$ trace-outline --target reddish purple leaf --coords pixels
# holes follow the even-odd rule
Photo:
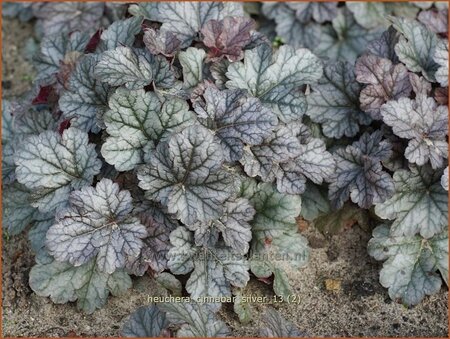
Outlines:
[[[254,21],[252,19],[243,17],[227,17],[222,20],[209,20],[204,26],[201,31],[203,35],[203,42],[209,49],[209,60],[218,60],[225,57],[230,61],[237,61],[243,58],[243,48],[252,41],[250,31],[254,29],[255,25]]]

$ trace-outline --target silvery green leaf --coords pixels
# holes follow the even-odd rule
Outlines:
[[[244,287],[249,279],[248,268],[248,264],[244,257],[228,248],[220,246],[210,247],[198,247],[192,244],[192,233],[183,227],[179,227],[171,233],[170,240],[173,247],[169,251],[168,255],[169,259],[168,265],[173,274],[186,274],[191,272],[190,276],[186,284],[186,289],[190,294],[192,298],[230,296],[231,292],[230,290],[231,286]]]
[[[183,70],[183,80],[185,89],[192,89],[196,87],[203,79],[203,73],[204,59],[207,53],[202,49],[195,48],[190,46],[186,51],[183,51],[178,54],[178,57]]]
[[[30,245],[32,249],[35,253],[37,257],[44,255],[44,253],[49,256],[45,247],[46,234],[49,228],[53,225],[55,221],[55,217],[52,213],[48,213],[43,215],[41,214],[36,216],[35,220],[31,228],[28,233],[28,240],[30,241]],[[38,262],[40,260],[35,260]]]
[[[367,48],[367,52],[381,58],[389,59],[394,63],[398,63],[398,58],[395,52],[395,46],[399,39],[400,35],[391,25],[386,31],[382,33],[381,37],[372,41]]]
[[[420,166],[430,161],[432,168],[439,168],[444,165],[444,161],[448,156],[448,145],[446,139],[448,132],[448,107],[442,105],[438,106],[434,99],[420,93],[414,100],[407,98],[401,98],[396,101],[390,101],[381,107],[381,114],[385,123],[392,127],[393,131],[397,136],[410,140],[405,151],[405,157],[411,162]]]
[[[56,132],[50,131],[44,132],[37,136],[31,136],[21,143],[15,157],[17,180],[33,192],[32,205],[42,212],[54,211],[59,206],[64,206],[67,202],[70,191],[91,184],[94,176],[99,173],[101,164],[97,157],[93,144],[88,144],[88,134],[76,128],[69,128],[63,132],[62,136]]]
[[[234,298],[233,309],[234,313],[236,313],[239,319],[240,324],[245,325],[246,325],[251,322],[252,318],[252,314],[253,308],[251,304],[247,302],[244,298],[243,291],[242,289],[237,289],[233,291]]]
[[[3,143],[2,148],[2,179],[3,184],[9,184],[13,183],[16,179],[15,172],[15,164],[14,160],[15,146],[13,143]]]
[[[255,23],[251,18],[243,17],[227,17],[219,21],[217,20],[211,20],[206,23],[201,30],[203,37],[203,43],[209,48],[208,59],[214,61],[220,60],[221,58],[225,57],[232,62],[237,61],[242,59],[244,55],[243,48],[251,42],[252,38],[250,31],[254,29]]]
[[[436,81],[438,81],[442,87],[448,87],[448,80],[449,76],[448,71],[449,56],[448,45],[448,41],[440,40],[436,47],[434,57],[434,61],[440,66],[437,70],[435,74]]]
[[[91,54],[84,57],[77,63],[69,79],[67,88],[63,91],[59,100],[59,105],[62,112],[62,116],[66,119],[70,119],[71,126],[87,131],[99,132],[99,127],[97,121],[97,117],[106,109],[109,91],[109,85],[99,82],[94,75],[95,66],[99,59],[99,55]]]
[[[438,68],[438,64],[433,60],[438,40],[437,36],[420,23],[414,20],[398,17],[397,18],[391,17],[394,28],[402,34],[399,41],[395,47],[395,50],[401,62],[405,64],[408,69],[413,72],[421,72],[426,79],[430,81],[435,81],[435,73]]]
[[[443,188],[447,191],[449,190],[449,167],[447,166],[441,178],[441,184]]]
[[[345,135],[351,137],[356,135],[360,129],[359,125],[368,125],[372,120],[369,115],[362,111],[359,106],[359,97],[361,86],[356,81],[352,65],[346,62],[332,62],[327,65],[324,70],[324,74],[317,85],[311,85],[312,93],[307,96],[308,106],[307,115],[309,115],[312,121],[321,124],[324,135],[331,138],[340,138]]]
[[[134,7],[132,12],[144,16],[148,19],[162,23],[161,29],[176,33],[180,39],[182,48],[188,47],[197,36],[204,25],[210,20],[220,20],[228,16],[243,16],[243,12],[242,5],[238,3],[216,2],[161,2],[153,5],[144,5],[139,9]]]
[[[364,50],[368,44],[379,36],[379,30],[368,30],[362,27],[356,22],[352,13],[345,8],[340,8],[337,15],[332,21],[331,25],[324,26],[319,44],[314,45],[314,52],[320,56],[326,58],[333,60],[343,60],[353,62]]]
[[[300,119],[306,109],[306,105],[304,95],[299,89],[302,85],[314,83],[322,76],[322,68],[320,60],[313,54],[309,50],[303,49],[294,50],[291,46],[283,45],[275,52],[272,51],[272,46],[265,44],[261,44],[254,49],[245,51],[244,63],[238,62],[230,64],[226,76],[230,79],[226,84],[228,88],[237,88],[246,89],[252,96],[257,97],[277,114],[282,121],[288,122],[296,119]]]
[[[163,287],[171,292],[171,295],[181,297],[182,295],[182,291],[183,287],[180,281],[173,275],[167,272],[162,272],[155,276],[155,281]]]
[[[133,208],[131,194],[127,191],[119,191],[119,186],[108,179],[103,179],[94,187],[85,187],[78,191],[71,193],[69,201],[71,206],[57,215],[56,224],[51,227],[47,233],[46,245],[50,253],[57,261],[68,261],[75,266],[80,266],[92,260],[96,262],[97,268],[100,272],[111,274],[116,270],[125,266],[127,256],[137,257],[143,245],[142,239],[147,236],[146,228],[140,223],[138,219],[130,214]]]
[[[278,164],[283,163],[300,155],[302,146],[291,130],[285,126],[281,126],[262,142],[261,144],[253,146],[247,146],[244,150],[243,157],[239,160],[244,167],[244,171],[251,177],[259,176],[265,182],[270,182],[275,178],[278,167]]]
[[[418,233],[425,238],[430,238],[439,233],[448,225],[448,200],[447,193],[442,186],[440,181],[442,175],[442,171],[434,171],[428,166],[423,167],[412,167],[410,171],[406,170],[399,170],[394,173],[395,193],[392,197],[381,204],[376,205],[375,210],[376,214],[384,219],[394,220],[391,230],[392,236],[412,236]]]
[[[443,10],[435,9],[430,10],[424,10],[420,12],[417,19],[429,29],[435,33],[448,33],[448,9]]]
[[[57,3],[45,3],[39,7],[35,7],[33,12],[36,17],[40,19],[40,23],[46,36],[53,34],[58,34],[62,32],[87,31],[97,29],[104,12],[104,4],[91,2],[90,3],[72,2],[65,2]]]
[[[2,202],[3,216],[3,229],[10,235],[16,235],[20,233],[28,226],[32,223],[39,214],[36,208],[31,205],[31,192],[22,185],[16,182],[9,185],[5,185],[3,188],[3,198]]]
[[[442,282],[441,278],[437,272],[439,270],[446,281],[448,274],[448,235],[447,231],[443,231],[431,238],[426,240],[419,236],[397,236],[390,234],[389,229],[386,225],[380,225],[373,232],[373,238],[369,241],[368,248],[369,254],[378,260],[386,260],[380,273],[380,282],[384,287],[389,288],[389,295],[393,300],[400,299],[405,305],[410,306],[418,304],[427,295],[431,295],[437,293],[440,289]]]
[[[305,220],[312,221],[321,215],[330,212],[331,207],[328,198],[326,190],[319,186],[313,184],[307,181],[305,190],[302,195],[302,204],[301,215]]]
[[[255,212],[253,208],[249,203],[247,199],[239,198],[238,199],[225,202],[224,212],[222,216],[216,220],[208,223],[198,223],[187,227],[195,233],[196,244],[199,246],[208,245],[208,240],[207,233],[211,233],[215,238],[216,243],[218,236],[214,235],[219,232],[221,233],[225,244],[237,252],[245,255],[249,249],[249,243],[251,239],[251,227],[249,223],[252,219]]]
[[[337,7],[337,3],[316,2],[298,2],[296,3],[291,3],[287,5],[296,10],[296,15],[299,20],[305,23],[309,22],[312,19],[319,23],[323,23],[327,21],[331,21],[338,13]]]
[[[157,12],[159,4],[156,2],[137,2],[139,3],[129,5],[129,6],[128,10],[131,15],[136,16],[142,16],[146,19],[150,20],[154,20],[152,19],[159,14]]]
[[[326,147],[324,141],[320,139],[307,137],[303,141],[301,136],[296,135],[301,143],[299,155],[284,163],[280,163],[277,172],[277,188],[281,193],[296,194],[302,194],[305,190],[306,178],[317,184],[322,184],[323,180],[330,177],[334,173],[335,162],[332,155],[326,151]],[[301,124],[299,133],[305,133],[304,126]],[[296,125],[293,124],[289,126],[292,128]]]
[[[91,37],[90,34],[79,32],[73,32],[71,35],[58,33],[57,35],[45,36],[42,41],[40,51],[36,56],[34,60],[36,66],[37,72],[36,80],[41,80],[45,83],[52,83],[55,75],[60,70],[60,64],[70,52],[83,52],[88,44]]]
[[[301,206],[301,196],[281,194],[270,184],[262,183],[251,189],[244,190],[244,197],[247,197],[256,210],[256,214],[251,223],[252,227],[251,260],[251,265],[252,272],[258,276],[263,275],[267,277],[272,273],[275,267],[287,264],[297,268],[303,266],[307,262],[309,255],[309,251],[306,239],[297,232],[296,217],[300,214]]]
[[[164,332],[169,325],[166,315],[160,311],[158,307],[152,304],[147,306],[142,306],[135,310],[126,320],[122,327],[121,334],[125,337],[147,338],[164,336]]]
[[[148,204],[143,204],[140,208],[139,218],[142,225],[146,227],[147,233],[147,237],[143,239],[143,246],[138,257],[129,257],[126,266],[128,272],[140,276],[144,275],[149,268],[156,272],[161,272],[167,268],[167,263],[168,259],[167,254],[170,248],[169,236],[171,231],[175,229],[178,225],[177,221],[158,207]]]
[[[379,130],[371,134],[364,133],[358,141],[344,148],[338,149],[334,154],[336,161],[336,170],[331,179],[331,183],[329,191],[329,196],[333,208],[338,208],[342,207],[349,197],[362,208],[369,208],[374,204],[383,202],[390,198],[394,192],[394,184],[390,175],[382,169],[381,161],[388,159],[391,153],[391,144],[387,141],[382,139],[382,134]]]
[[[224,90],[220,91],[212,86],[208,86],[203,94],[204,102],[198,102],[193,106],[202,123],[214,131],[225,151],[225,155],[226,161],[237,161],[242,157],[244,144],[251,145],[257,145],[270,135],[273,129],[278,123],[277,117],[268,109],[262,106],[259,100],[255,98],[246,97],[245,92],[241,90]]]
[[[409,79],[409,73],[405,66],[398,64],[394,65],[390,60],[372,55],[366,54],[357,59],[355,67],[356,80],[360,83],[367,85],[361,90],[360,97],[361,109],[370,114],[373,119],[381,120],[380,107],[389,100],[396,100],[402,97],[409,97],[412,88]]]
[[[225,337],[230,336],[230,331],[224,322],[218,319],[214,311],[209,304],[203,303],[164,303],[157,306],[162,310],[166,312],[167,318],[170,323],[180,325],[180,328],[177,333],[177,337]]]
[[[106,30],[102,32],[100,39],[101,39],[98,49],[102,51],[111,50],[116,48],[120,46],[126,46],[131,47],[135,41],[135,37],[141,30],[141,26],[143,19],[142,17],[132,17],[130,18],[116,21],[111,24]]]
[[[169,213],[175,214],[185,224],[189,225],[199,221],[209,221],[221,216],[223,208],[222,203],[231,195],[234,188],[232,184],[233,176],[221,168],[224,159],[221,145],[216,142],[212,133],[202,126],[195,125],[185,128],[182,132],[172,135],[166,143],[160,143],[150,158],[149,165],[144,166],[138,171],[139,186],[146,191],[150,198],[159,201],[168,208]]]
[[[94,71],[95,75],[100,81],[105,82],[113,86],[119,86],[124,85],[130,89],[138,89],[150,84],[153,80],[153,74],[151,65],[146,58],[129,47],[120,46],[115,49],[102,53],[100,60],[96,66]]]
[[[301,14],[297,15],[296,10],[292,7],[290,3],[277,2],[264,2],[262,5],[262,11],[265,16],[275,21],[275,27],[276,35],[280,36],[284,43],[291,45],[295,48],[306,48],[313,49],[321,38],[321,26],[313,22],[304,22],[305,17]],[[294,6],[302,6],[302,4],[298,3]],[[314,7],[317,4],[311,3]]]
[[[273,288],[274,292],[277,296],[281,296],[287,299],[288,300],[293,293],[293,289],[289,283],[289,279],[286,273],[283,269],[278,267],[274,267],[273,270]]]
[[[69,264],[55,261],[45,264],[38,264],[33,267],[30,272],[29,284],[31,288],[37,295],[45,297],[50,297],[54,303],[61,304],[77,300],[77,308],[89,314],[93,313],[97,309],[103,307],[109,294],[118,295],[123,293],[132,286],[131,278],[125,272],[118,270],[111,275],[98,271],[94,260],[81,266],[75,267]]]
[[[279,312],[274,309],[275,308],[270,307],[266,311],[264,315],[262,316],[263,326],[260,330],[260,336],[268,338],[276,338],[299,337],[304,337],[307,335],[305,333],[298,330],[295,325],[283,318]]]
[[[170,31],[162,30],[157,30],[150,28],[146,28],[144,32],[143,42],[152,54],[156,55],[161,54],[167,57],[173,57],[177,52],[181,43],[176,34]]]
[[[107,162],[114,165],[117,170],[122,171],[130,170],[143,163],[146,148],[159,141],[165,133],[169,133],[186,125],[193,120],[193,115],[185,101],[174,97],[160,98],[153,92],[147,92],[142,89],[132,91],[120,87],[109,99],[109,109],[105,113],[103,117],[106,129],[109,135],[102,147],[101,152]]]
[[[384,3],[358,2],[350,2],[345,5],[352,12],[357,23],[367,29],[376,28],[382,26],[386,26],[388,23],[386,16],[387,15],[385,5]]]
[[[176,74],[171,64],[164,56],[160,55],[153,55],[146,49],[137,49],[136,52],[141,56],[146,59],[152,70],[153,79],[155,90],[164,89],[169,90],[173,90],[177,93],[179,85],[176,78]]]

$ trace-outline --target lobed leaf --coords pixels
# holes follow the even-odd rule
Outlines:
[[[265,44],[261,44],[254,49],[245,51],[244,63],[237,62],[230,65],[226,74],[229,80],[226,84],[228,88],[238,88],[247,90],[252,96],[257,97],[277,114],[282,121],[287,122],[301,118],[306,109],[306,104],[303,92],[299,90],[300,86],[307,84],[315,83],[322,76],[322,67],[319,59],[308,50],[304,49],[295,50],[290,46],[285,45],[280,47],[274,54],[270,45]]]
[[[392,236],[404,236],[411,237],[418,233],[425,238],[430,238],[437,234],[441,233],[443,229],[447,227],[448,221],[447,193],[441,185],[441,181],[442,171],[435,172],[428,166],[422,167],[412,167],[410,171],[406,170],[399,170],[394,173],[395,194],[383,203],[376,205],[375,210],[376,214],[384,219],[394,220],[391,229]]]
[[[15,159],[17,180],[33,192],[32,197],[32,205],[42,212],[50,212],[66,205],[71,191],[91,184],[94,176],[100,172],[101,163],[98,159],[93,145],[88,143],[88,134],[76,128],[69,128],[61,135],[56,132],[50,131],[28,137],[19,147],[15,155]]]
[[[425,240],[419,236],[395,236],[389,234],[389,227],[382,225],[376,228],[373,232],[373,237],[370,241],[368,247],[369,254],[378,260],[386,260],[380,273],[380,281],[383,286],[389,289],[389,294],[392,300],[400,299],[407,306],[417,305],[427,295],[431,295],[437,293],[440,289],[442,281],[436,271],[440,271],[446,282],[448,275],[448,235],[446,230],[429,239]]]
[[[56,223],[48,230],[46,244],[50,254],[58,261],[67,261],[76,267],[92,261],[96,262],[97,270],[111,275],[117,269],[125,267],[126,256],[138,257],[143,244],[141,239],[147,236],[146,230],[136,217],[130,215],[133,208],[131,194],[127,191],[119,191],[119,186],[108,179],[103,179],[94,187],[85,187],[70,194],[70,207],[60,212],[57,216]]]
[[[156,150],[150,157],[149,164],[138,170],[139,186],[148,192],[150,198],[159,201],[168,208],[169,213],[175,214],[185,224],[190,225],[198,221],[209,221],[219,217],[222,213],[223,208],[222,203],[232,194],[232,176],[221,168],[223,161],[223,153],[220,145],[215,140],[211,132],[201,126],[195,125],[186,128],[181,132],[170,137],[167,143],[159,143]]]
[[[405,151],[405,157],[411,162],[421,166],[429,162],[434,169],[444,166],[444,161],[448,156],[448,145],[446,139],[448,132],[448,107],[444,106],[438,106],[433,98],[430,98],[423,94],[418,94],[414,100],[407,98],[401,98],[396,101],[390,101],[381,107],[381,114],[385,123],[392,127],[394,133],[400,137],[410,140]]]

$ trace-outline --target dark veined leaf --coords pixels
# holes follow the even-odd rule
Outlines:
[[[364,133],[359,140],[350,145],[345,148],[338,149],[334,154],[337,163],[335,172],[333,176],[329,191],[329,197],[333,208],[341,208],[349,197],[362,208],[369,208],[374,204],[383,202],[387,199],[391,197],[394,192],[394,184],[390,175],[382,169],[381,161],[388,159],[391,153],[391,144],[387,141],[382,139],[382,134],[379,130],[371,134]]]
[[[381,37],[372,41],[367,48],[367,52],[376,56],[380,58],[389,59],[394,63],[398,63],[398,58],[395,52],[395,47],[399,39],[400,35],[391,25],[386,31],[382,33]]]
[[[337,15],[332,21],[331,25],[324,26],[324,27],[319,44],[315,46],[314,50],[319,56],[333,60],[343,60],[353,62],[363,51],[368,44],[370,42],[378,37],[381,32],[377,30],[368,30],[362,27],[356,22],[354,17],[350,11],[345,8],[340,8]]]
[[[71,191],[91,184],[94,176],[99,173],[101,165],[93,144],[88,144],[88,134],[76,128],[68,128],[61,134],[51,131],[44,132],[36,136],[30,136],[20,145],[15,157],[17,180],[32,191],[32,205],[42,212],[55,211],[58,206],[62,207],[66,205]]]
[[[302,332],[296,328],[296,326],[282,317],[280,313],[273,308],[270,306],[262,317],[263,322],[263,326],[260,330],[260,336],[268,338],[276,338],[303,337],[307,336],[306,333]]]
[[[448,33],[448,8],[446,9],[436,9],[424,10],[420,12],[417,19],[423,24],[430,30],[435,33]]]
[[[412,236],[418,233],[425,238],[430,238],[437,234],[441,233],[443,229],[447,227],[448,221],[448,202],[447,191],[442,187],[441,183],[442,171],[434,171],[428,166],[421,167],[412,167],[410,171],[406,170],[399,170],[394,173],[395,193],[392,197],[381,204],[376,205],[375,210],[376,214],[384,219],[394,220],[391,229],[392,236]]]
[[[312,93],[307,97],[308,103],[308,109],[306,113],[310,116],[311,120],[322,125],[322,129],[325,136],[335,138],[340,138],[345,135],[351,137],[356,135],[360,129],[359,125],[368,125],[372,120],[370,116],[361,110],[359,103],[359,98],[361,87],[356,81],[353,68],[350,63],[344,62],[328,63],[324,70],[324,75],[317,85],[311,85]]]
[[[204,76],[204,68],[205,64],[204,59],[207,53],[202,49],[195,48],[190,46],[186,51],[181,51],[178,56],[181,65],[183,70],[183,87],[188,90],[191,90],[198,86],[203,80]]]
[[[174,97],[158,97],[154,92],[146,92],[142,89],[131,91],[120,87],[109,99],[109,109],[105,113],[103,118],[109,136],[102,146],[101,153],[107,162],[114,165],[117,170],[122,171],[132,170],[137,164],[142,164],[146,155],[162,137],[187,125],[192,123],[194,116],[185,101]]]
[[[147,192],[150,198],[159,201],[168,208],[169,213],[175,214],[185,224],[190,225],[198,221],[209,221],[221,216],[223,209],[222,203],[233,193],[233,176],[221,168],[224,158],[221,146],[216,142],[212,133],[202,126],[195,125],[189,127],[169,138],[168,142],[158,144],[155,152],[150,155],[149,164],[139,169],[138,176],[140,181],[139,186]]]
[[[97,3],[63,2],[61,3],[45,3],[40,6],[35,8],[33,12],[36,17],[41,20],[40,23],[42,26],[45,35],[59,34],[63,32],[86,31],[93,30],[99,27],[104,10],[104,3]]]
[[[398,17],[391,17],[390,19],[393,23],[394,28],[401,33],[400,41],[395,45],[395,50],[401,62],[403,62],[410,71],[415,72],[421,72],[426,79],[430,81],[435,81],[435,73],[439,65],[433,60],[438,40],[437,36],[420,23],[414,20]]]
[[[436,81],[440,83],[441,86],[446,87],[448,86],[448,80],[449,76],[448,71],[449,56],[448,45],[448,41],[440,40],[436,46],[436,50],[434,56],[434,60],[439,66],[435,74]]]
[[[177,337],[225,337],[230,336],[230,331],[224,322],[218,319],[215,313],[216,310],[214,306],[206,303],[163,303],[158,306],[161,310],[165,311],[169,322],[178,325],[180,328],[177,333]]]
[[[100,80],[114,86],[119,86],[124,85],[130,89],[138,89],[150,84],[153,79],[153,74],[151,65],[144,56],[139,54],[131,48],[123,46],[120,46],[113,50],[109,50],[103,53],[100,60],[95,68],[95,76]]]
[[[331,21],[336,16],[338,12],[337,7],[337,3],[333,3],[319,2],[316,3],[312,2],[306,3],[298,2],[296,3],[289,3],[288,5],[296,10],[296,15],[299,20],[306,23],[312,19],[319,23],[323,23],[327,21]]]
[[[127,319],[122,327],[121,334],[125,337],[133,337],[142,338],[161,337],[166,336],[166,331],[169,325],[166,315],[156,306],[152,304],[147,306],[142,306],[135,310]]]
[[[361,83],[366,85],[360,94],[361,109],[369,113],[373,119],[381,120],[380,107],[389,100],[396,100],[402,97],[409,97],[412,89],[409,79],[409,73],[404,65],[398,64],[394,65],[390,60],[373,55],[367,54],[357,59],[355,67],[356,80]]]
[[[235,88],[246,89],[252,96],[257,97],[277,114],[282,121],[287,122],[294,120],[300,119],[306,109],[306,101],[303,92],[299,89],[302,85],[315,83],[322,75],[322,69],[320,60],[308,50],[304,49],[294,50],[291,46],[283,45],[274,53],[271,46],[267,44],[261,44],[254,49],[245,51],[244,63],[239,62],[231,63],[226,74],[229,80],[226,84],[228,88]]]
[[[394,133],[400,137],[405,138],[410,140],[405,151],[405,157],[411,162],[421,166],[430,161],[432,168],[439,168],[444,165],[444,161],[448,156],[448,145],[446,139],[448,132],[448,106],[438,106],[434,99],[428,97],[424,94],[418,94],[414,100],[407,98],[401,98],[396,101],[390,101],[381,107],[381,114],[385,123],[392,127]]]
[[[307,48],[312,49],[317,45],[317,41],[320,41],[322,31],[321,26],[314,22],[310,22],[308,16],[313,14],[315,11],[314,7],[317,7],[315,3],[305,3],[304,5],[300,3],[264,2],[262,5],[262,12],[266,17],[275,21],[275,27],[276,35],[282,38],[284,43],[291,45],[295,48]],[[264,30],[262,26],[260,30]],[[307,6],[312,4],[312,7]],[[324,3],[322,4],[329,5]]]
[[[305,191],[302,195],[302,204],[301,215],[304,219],[308,221],[312,221],[321,215],[329,213],[331,209],[330,203],[328,199],[328,193],[326,189],[322,187],[313,184],[307,181]]]
[[[252,41],[250,31],[254,29],[255,25],[254,21],[252,19],[244,17],[227,17],[219,21],[217,20],[211,20],[206,23],[201,30],[203,37],[203,43],[209,48],[208,57],[210,60],[215,61],[225,57],[230,61],[236,61],[241,60],[244,56],[243,48]]]
[[[126,19],[115,21],[105,30],[101,33],[101,41],[97,49],[100,51],[104,51],[116,48],[120,46],[126,46],[131,47],[135,41],[135,37],[141,30],[141,26],[143,19],[142,17],[134,17]]]
[[[128,257],[126,267],[128,272],[142,277],[149,268],[156,272],[161,272],[167,268],[168,257],[167,254],[170,248],[169,234],[178,226],[178,222],[170,215],[157,206],[146,203],[144,203],[136,208],[139,210],[139,217],[141,224],[145,226],[147,231],[147,237],[143,239],[143,247],[138,257]]]
[[[142,15],[152,21],[162,22],[161,30],[172,31],[177,34],[177,38],[181,41],[181,48],[188,47],[197,36],[200,31],[209,20],[220,20],[228,16],[243,16],[243,12],[242,5],[238,3],[216,2],[160,2],[158,3],[134,5],[129,11],[134,15]]]
[[[386,260],[380,273],[380,282],[384,287],[389,288],[389,296],[394,300],[400,299],[402,303],[408,306],[417,305],[427,295],[431,295],[436,293],[440,290],[442,282],[441,278],[437,272],[440,272],[446,283],[448,275],[448,234],[446,230],[426,240],[419,236],[395,236],[389,233],[389,228],[385,225],[380,225],[373,232],[373,238],[369,241],[368,248],[369,254],[378,260]]]
[[[221,91],[212,86],[208,86],[203,94],[204,102],[197,101],[194,106],[195,110],[198,115],[201,122],[207,127],[215,131],[215,136],[218,137],[225,151],[225,155],[226,161],[237,161],[242,157],[244,144],[251,145],[256,145],[262,143],[264,138],[268,137],[278,122],[277,117],[268,109],[262,106],[259,100],[255,98],[246,97],[245,92],[241,90],[225,90]]]
[[[255,211],[246,198],[240,198],[233,201],[229,201],[225,202],[224,214],[219,219],[206,223],[198,223],[187,227],[192,231],[194,231],[194,238],[197,246],[216,245],[219,232],[221,233],[225,244],[240,254],[246,254],[249,249],[249,243],[251,239],[251,227],[249,223],[253,218]]]
[[[48,229],[46,245],[50,254],[60,261],[68,261],[76,267],[92,261],[96,262],[98,272],[112,274],[116,269],[125,267],[126,256],[138,257],[143,244],[141,239],[147,236],[146,228],[141,224],[137,218],[130,215],[133,208],[131,194],[127,191],[119,191],[119,186],[108,179],[103,179],[94,187],[86,187],[71,193],[69,201],[71,206],[57,214],[56,224]]]
[[[181,42],[178,38],[177,34],[170,31],[164,30],[156,30],[151,28],[147,28],[144,32],[143,42],[152,54],[161,54],[167,57],[173,57],[179,49]]]
[[[55,80],[55,76],[58,72],[60,68],[60,63],[65,59],[66,55],[69,55],[74,52],[83,52],[88,44],[91,37],[90,34],[78,32],[73,32],[71,35],[58,33],[58,35],[48,36],[44,37],[41,43],[40,51],[34,59],[37,71],[38,71],[36,79],[43,82],[43,85],[53,83]]]
[[[22,232],[39,214],[39,213],[35,207],[31,206],[31,192],[22,185],[16,182],[3,187],[3,198],[2,202],[3,218],[3,229],[10,235],[16,235]]]
[[[81,266],[75,267],[67,263],[63,263],[55,261],[49,263],[39,263],[32,268],[30,272],[29,284],[32,290],[39,296],[50,297],[54,303],[61,304],[77,300],[77,308],[89,314],[93,313],[96,309],[100,308],[104,305],[109,294],[118,295],[122,294],[132,286],[130,277],[123,270],[118,270],[111,275],[98,271],[94,260]]]
[[[72,127],[76,127],[83,130],[97,132],[100,130],[98,121],[98,117],[106,110],[109,91],[109,86],[96,80],[94,74],[94,69],[99,59],[99,55],[87,55],[79,60],[69,78],[67,89],[63,91],[59,100],[59,104],[64,119],[69,119]]]
[[[227,247],[217,245],[214,247],[198,247],[193,244],[193,234],[184,227],[179,227],[170,234],[170,241],[173,247],[169,251],[169,259],[168,266],[172,273],[177,274],[191,274],[186,284],[186,289],[190,294],[192,298],[231,296],[231,286],[244,287],[250,278],[248,271],[249,267],[245,257]]]

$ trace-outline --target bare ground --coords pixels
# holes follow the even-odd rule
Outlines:
[[[418,337],[448,337],[448,291],[443,287],[439,294],[427,298],[417,307],[409,309],[390,300],[386,290],[377,282],[381,264],[372,260],[367,254],[366,245],[370,235],[356,226],[349,230],[331,239],[326,239],[316,231],[309,229],[305,232],[312,248],[311,260],[307,267],[289,274],[299,300],[298,304],[275,305],[282,314],[310,336],[320,337],[361,336]],[[101,337],[118,336],[124,320],[135,308],[146,304],[148,295],[159,296],[167,293],[148,277],[136,279],[132,290],[120,297],[110,297],[105,307],[91,315],[82,314],[76,310],[75,304],[55,305],[49,299],[36,296],[28,286],[28,275],[34,261],[25,236],[19,236],[3,240],[2,258],[3,266],[3,337],[62,337],[66,336]],[[21,52],[25,39],[32,35],[32,25],[19,23],[15,20],[3,20],[3,96],[9,97],[23,94],[30,84],[30,79],[33,74],[32,68],[23,57]],[[258,335],[258,330],[263,324],[260,318],[267,305],[253,304],[253,322],[245,326],[239,323],[231,305],[225,305],[221,312],[222,317],[232,329],[235,337],[245,336],[250,337]],[[271,287],[252,279],[245,293],[272,296]]]

